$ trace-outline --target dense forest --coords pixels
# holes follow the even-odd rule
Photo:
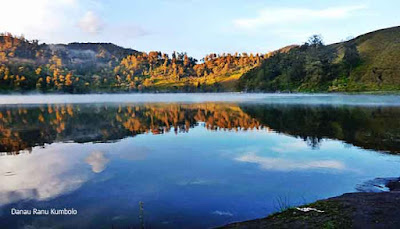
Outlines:
[[[230,81],[236,81],[242,74],[259,65],[268,55],[241,53],[229,54],[210,54],[203,58],[200,62],[184,53],[175,52],[170,55],[156,51],[147,53],[121,47],[108,43],[71,43],[67,45],[54,45],[40,44],[36,41],[29,41],[22,37],[16,37],[10,34],[1,34],[0,39],[0,90],[4,92],[10,91],[15,92],[35,91],[46,92],[80,93],[93,92],[145,91],[211,91],[234,90],[234,85]]]
[[[302,45],[291,45],[276,51],[263,54],[233,53],[209,54],[199,61],[183,52],[174,52],[170,55],[157,51],[147,53],[120,47],[110,43],[41,44],[36,40],[29,41],[23,37],[18,37],[8,34],[0,34],[0,93],[19,92],[43,92],[80,93],[103,92],[214,92],[224,91],[273,92],[279,91],[290,92],[364,91],[392,91],[400,89],[400,26],[366,34],[347,41],[326,46],[321,37],[315,35]]]

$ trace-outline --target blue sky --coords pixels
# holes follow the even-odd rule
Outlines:
[[[189,55],[199,58],[210,52],[220,53],[227,52],[256,52],[265,53],[287,45],[303,43],[310,36],[314,34],[322,35],[326,43],[333,43],[371,31],[382,28],[400,25],[400,15],[397,11],[400,7],[400,1],[396,0],[380,1],[376,0],[356,1],[318,1],[305,0],[301,1],[287,0],[280,1],[260,0],[117,0],[35,0],[0,0],[3,9],[7,9],[0,14],[0,31],[13,33],[17,35],[24,34],[27,39],[38,39],[42,42],[50,43],[85,42],[109,42],[143,51],[158,50],[169,53],[173,51],[186,51]]]

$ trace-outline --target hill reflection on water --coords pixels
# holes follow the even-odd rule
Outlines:
[[[340,140],[353,145],[367,149],[396,153],[400,153],[400,107],[324,106],[287,105],[279,104],[223,103],[215,103],[209,102],[184,104],[173,103],[125,104],[74,104],[24,105],[4,106],[0,108],[0,151],[4,154],[17,154],[31,151],[32,147],[59,142],[105,142],[118,140],[128,137],[146,133],[161,134],[172,131],[177,134],[188,132],[192,128],[198,125],[202,125],[210,131],[243,131],[256,130],[272,131],[302,138],[313,148],[318,147],[323,138]]]

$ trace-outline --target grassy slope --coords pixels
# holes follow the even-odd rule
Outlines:
[[[235,88],[237,80],[241,77],[243,73],[239,72],[232,73],[234,74],[203,77],[195,78],[197,77],[187,78],[182,78],[181,80],[157,79],[154,82],[154,87],[160,90],[167,90],[175,87],[176,88],[180,88],[185,86],[186,85],[195,86],[199,83],[202,85],[210,86],[212,87],[216,83],[221,85],[221,89],[225,91],[235,91]]]
[[[354,90],[400,90],[400,26],[391,28],[380,30],[363,35],[349,41],[351,43],[355,43],[359,52],[362,61],[359,66],[352,71],[350,75],[347,90],[351,91]],[[338,51],[338,58],[340,59],[343,55],[343,43],[334,44]]]
[[[340,66],[343,58],[346,43],[355,44],[359,53],[360,59],[360,63],[353,69],[351,69],[350,73],[347,77],[338,71],[338,75],[333,75],[332,81],[325,81],[321,82],[318,78],[310,78],[304,77],[299,86],[288,81],[286,75],[279,75],[268,83],[274,85],[281,90],[302,91],[345,91],[349,92],[382,91],[400,91],[400,27],[393,27],[365,34],[348,41],[325,46],[331,53],[337,56],[332,63]],[[259,85],[267,82],[261,81],[257,81],[260,75],[264,75],[265,65],[262,65],[245,74],[240,80],[243,83],[249,83],[254,85],[254,81]],[[268,58],[264,61],[270,61]]]

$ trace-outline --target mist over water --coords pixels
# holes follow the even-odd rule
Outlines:
[[[189,103],[204,102],[246,102],[270,104],[270,103],[283,104],[327,105],[342,105],[365,106],[400,106],[400,95],[362,95],[340,94],[290,94],[246,93],[154,93],[132,94],[92,94],[88,95],[82,94],[71,95],[53,94],[5,95],[0,95],[0,105],[27,104],[59,104],[66,103],[70,104],[85,103],[130,103],[175,102],[185,102]]]

